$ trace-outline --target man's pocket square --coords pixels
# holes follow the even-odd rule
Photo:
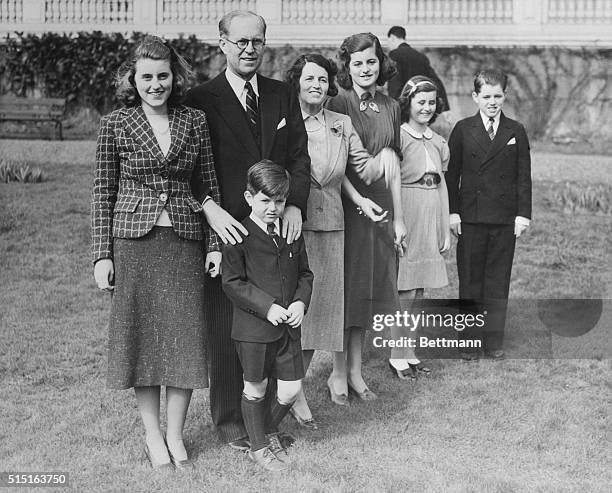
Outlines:
[[[511,145],[516,144],[516,140],[514,136],[513,138],[512,138],[508,141],[506,145]]]
[[[279,123],[277,126],[277,130],[278,130],[286,126],[286,121],[284,117]]]

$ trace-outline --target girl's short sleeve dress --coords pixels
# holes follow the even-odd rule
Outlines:
[[[436,173],[443,181],[449,157],[448,146],[443,138],[429,129],[423,135],[404,123],[401,133],[402,151],[403,158],[401,164],[402,187],[401,192],[405,223],[407,228],[406,249],[404,256],[399,258],[398,289],[409,290],[420,288],[440,288],[448,284],[445,260],[440,251],[444,238],[440,189],[426,186],[416,183],[425,172]]]

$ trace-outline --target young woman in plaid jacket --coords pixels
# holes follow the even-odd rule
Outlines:
[[[204,318],[204,277],[206,269],[216,276],[220,262],[220,245],[234,229],[232,217],[217,205],[220,201],[205,113],[179,104],[190,70],[185,60],[159,38],[147,36],[136,49],[133,58],[120,69],[117,78],[117,97],[125,105],[102,118],[97,143],[92,205],[92,228],[94,275],[99,288],[113,293],[109,328],[108,387],[121,389],[134,388],[145,431],[145,453],[155,468],[191,467],[183,442],[183,427],[193,388],[208,387]],[[167,435],[163,435],[160,428],[160,387],[166,386],[167,414]]]

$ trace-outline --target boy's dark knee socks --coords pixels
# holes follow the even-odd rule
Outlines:
[[[265,436],[266,432],[265,426],[266,420],[266,401],[264,397],[253,399],[242,393],[241,406],[243,419],[251,444],[251,450],[254,451],[264,448],[268,445],[268,441]]]
[[[270,428],[274,430],[278,431],[278,426],[282,421],[293,405],[293,401],[288,404],[284,404],[280,403],[277,397],[273,398],[269,411]]]
[[[270,410],[273,404],[276,400],[277,390],[277,382],[276,378],[269,378],[265,396],[266,404],[265,431],[268,434],[275,433],[279,432],[277,426],[272,424],[272,419],[270,414]]]

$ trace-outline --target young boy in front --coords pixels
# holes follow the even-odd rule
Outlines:
[[[504,357],[503,340],[508,294],[516,239],[529,227],[532,205],[531,167],[529,142],[523,125],[505,116],[502,110],[506,95],[507,76],[497,68],[479,71],[475,76],[472,97],[478,109],[476,115],[457,122],[449,138],[450,158],[446,179],[448,189],[451,231],[458,237],[457,252],[457,264],[459,279],[459,298],[476,304],[475,308],[480,314],[486,311],[485,325],[482,329],[482,348],[487,356],[496,359]],[[462,353],[463,359],[472,360],[479,358],[479,352]],[[475,332],[463,331],[460,336],[468,339]]]
[[[266,428],[275,430],[291,407],[301,388],[301,380],[304,376],[300,335],[300,327],[311,297],[313,274],[309,268],[304,242],[302,236],[289,245],[280,235],[282,228],[281,220],[290,184],[290,176],[284,168],[268,160],[263,160],[250,167],[247,174],[247,189],[243,194],[252,211],[242,222],[249,233],[240,244],[223,246],[222,269],[223,289],[234,305],[232,335],[243,370],[244,387],[241,406],[243,418],[251,444],[249,455],[257,464],[270,471],[284,470],[288,465],[289,459],[276,434],[266,435]],[[277,379],[277,393],[268,410],[265,395],[269,376]],[[266,423],[267,414],[270,422]]]

